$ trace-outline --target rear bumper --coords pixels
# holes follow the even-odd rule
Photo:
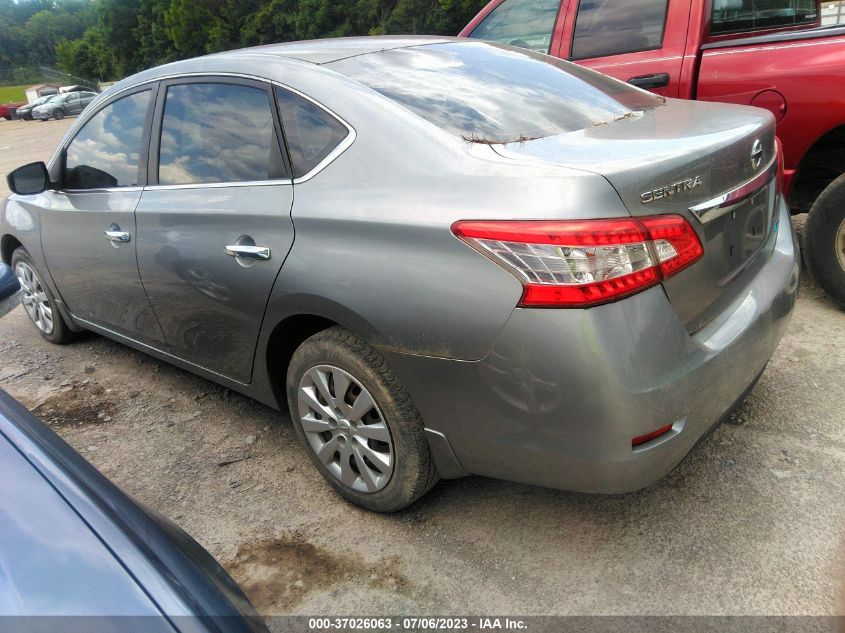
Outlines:
[[[619,302],[586,310],[516,309],[490,353],[477,363],[385,353],[419,409],[432,439],[431,445],[444,476],[457,476],[463,472],[575,491],[611,493],[633,491],[666,476],[749,389],[772,355],[785,330],[797,295],[799,270],[794,236],[785,204],[781,201],[778,231],[765,250],[766,263],[729,308],[701,330],[690,336],[679,320],[660,286]],[[673,431],[633,450],[631,439],[669,424],[673,424]]]

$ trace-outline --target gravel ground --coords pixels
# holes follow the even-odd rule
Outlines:
[[[210,550],[239,581],[263,614],[722,614],[845,615],[845,410],[841,404],[845,387],[845,316],[807,277],[789,330],[755,390],[733,418],[707,439],[665,480],[639,493],[619,496],[580,495],[478,478],[443,482],[411,509],[389,517],[369,514],[341,501],[324,484],[298,445],[288,418],[237,394],[93,334],[68,347],[52,346],[39,337],[20,307],[0,322],[0,386],[24,403],[126,491],[172,518]],[[0,174],[22,163],[47,158],[70,121],[56,122],[0,122]]]

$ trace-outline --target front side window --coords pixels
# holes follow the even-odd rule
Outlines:
[[[560,4],[560,0],[505,0],[483,19],[468,37],[479,39],[489,40],[529,49],[537,52],[548,53]]]
[[[811,24],[815,24],[818,18],[816,0],[714,0],[711,19],[711,35],[717,35],[738,32],[744,32]]]
[[[151,92],[146,90],[115,101],[104,107],[85,124],[67,147],[64,176],[64,188],[69,189],[91,189],[135,186],[139,185],[139,164],[145,123]]]
[[[301,96],[281,88],[277,88],[276,93],[289,152],[295,175],[301,178],[316,167],[345,139],[349,132],[346,126],[325,110]]]
[[[268,92],[263,88],[225,83],[192,83],[168,86],[160,139],[158,181],[164,185],[261,181],[279,178],[284,175],[281,153],[275,134]]]
[[[577,59],[600,57],[661,48],[665,26],[668,0],[593,0],[581,0],[577,13],[571,53],[572,58]]]

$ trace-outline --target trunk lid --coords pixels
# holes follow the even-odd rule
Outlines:
[[[528,141],[493,146],[504,156],[520,160],[541,160],[599,174],[610,182],[633,217],[676,213],[686,218],[696,231],[705,252],[701,260],[663,282],[663,287],[678,316],[690,333],[699,330],[730,304],[762,265],[762,256],[773,229],[776,194],[775,121],[769,112],[755,108],[720,104],[667,100],[666,105],[644,113],[631,113],[615,121],[599,123],[582,130]]]

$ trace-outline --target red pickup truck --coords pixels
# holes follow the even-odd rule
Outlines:
[[[845,25],[845,1],[823,2],[816,0],[492,0],[459,35],[497,41],[567,59],[668,97],[748,104],[765,108],[774,114],[784,153],[784,188],[794,213],[809,211],[804,237],[804,259],[815,276],[836,301],[845,307],[845,61]]]
[[[14,103],[0,104],[0,118],[4,118],[8,120],[12,120],[15,116],[16,111],[18,107],[25,105],[25,103],[22,102],[18,103]]]

